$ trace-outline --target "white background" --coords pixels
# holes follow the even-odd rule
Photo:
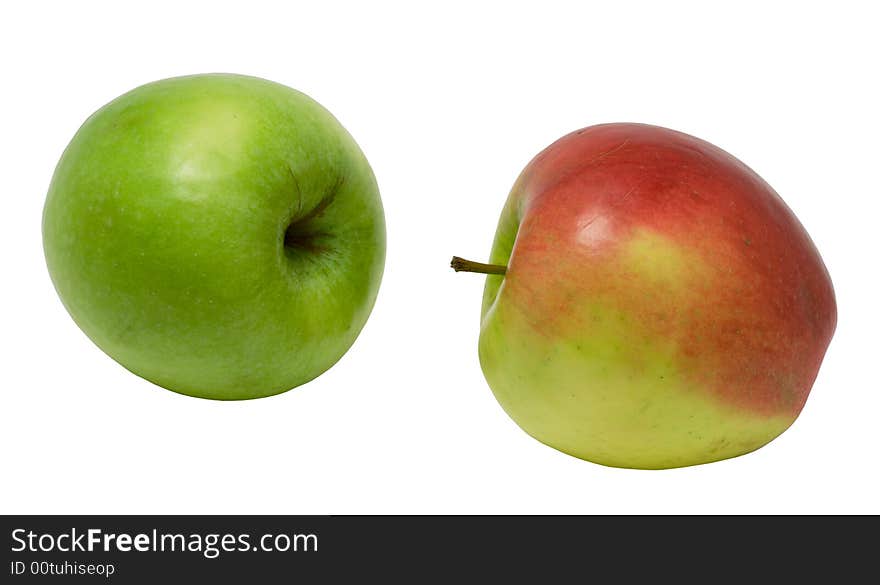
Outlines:
[[[872,3],[630,2],[437,3],[436,9],[417,3],[177,2],[9,2],[0,7],[2,195],[2,369],[0,513],[879,513],[880,384],[877,380],[879,155],[878,39]],[[830,270],[838,296],[839,326],[805,411],[791,429],[767,447],[745,457],[693,468],[656,472],[611,469],[574,459],[531,440],[500,410],[482,376],[476,351],[482,278],[448,270],[450,256],[487,257],[499,212],[513,180],[532,156],[558,137],[580,127],[607,121],[640,121],[672,127],[709,140],[744,160],[780,192],[810,232]],[[165,391],[127,372],[96,348],[74,325],[54,293],[42,256],[40,226],[43,201],[54,165],[81,122],[100,105],[139,84],[174,75],[217,71],[247,73],[278,81],[306,92],[331,110],[355,137],[372,163],[382,191],[389,226],[386,274],[374,313],[352,350],[322,378],[288,393],[257,401],[225,403],[189,398]]]

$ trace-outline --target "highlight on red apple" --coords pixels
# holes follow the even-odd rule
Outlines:
[[[62,302],[81,329],[107,354],[134,373],[168,389],[193,396],[225,400],[263,397],[282,392],[311,380],[330,368],[351,346],[371,312],[383,272],[385,253],[385,222],[378,188],[368,161],[350,135],[330,113],[306,95],[277,83],[243,75],[213,74],[172,78],[144,85],[110,102],[87,119],[63,153],[50,185],[43,216],[43,244],[50,275]]]
[[[707,463],[748,453],[770,442],[792,424],[804,406],[836,326],[836,302],[828,272],[807,232],[776,192],[750,168],[720,148],[692,136],[656,126],[618,123],[588,127],[563,137],[535,157],[520,174],[503,208],[488,264],[453,258],[454,270],[486,273],[478,354],[484,374],[499,403],[517,424],[537,440],[573,456],[610,466],[655,469]]]

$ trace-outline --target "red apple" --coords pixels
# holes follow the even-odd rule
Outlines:
[[[827,270],[806,231],[776,192],[749,167],[719,148],[697,138],[668,129],[638,124],[606,124],[583,129],[563,137],[539,154],[520,174],[502,213],[490,259],[496,273],[486,276],[479,353],[485,376],[502,407],[531,436],[566,453],[606,465],[641,468],[679,467],[729,458],[757,449],[783,432],[802,410],[836,325],[835,298]],[[493,268],[458,260],[457,269],[491,272]]]

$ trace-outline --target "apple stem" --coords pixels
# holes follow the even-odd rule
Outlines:
[[[451,267],[457,272],[466,272],[502,275],[506,274],[507,266],[492,264],[487,264],[471,261],[455,256],[451,260]]]

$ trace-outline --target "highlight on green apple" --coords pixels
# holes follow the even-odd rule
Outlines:
[[[43,244],[50,275],[64,306],[81,329],[109,356],[137,375],[175,392],[212,399],[244,399],[271,396],[310,381],[331,367],[352,345],[372,311],[385,265],[385,229],[383,208],[373,171],[355,141],[328,111],[301,92],[264,79],[230,74],[206,74],[167,79],[141,86],[105,105],[85,121],[64,152],[52,178],[43,213]]]
[[[791,425],[804,406],[836,326],[836,302],[828,272],[807,232],[776,192],[751,169],[725,151],[695,137],[659,127],[636,124],[606,124],[583,129],[561,138],[534,158],[518,177],[503,209],[488,264],[453,258],[454,270],[486,273],[478,354],[484,374],[501,407],[532,437],[568,454],[605,465],[632,468],[669,468],[705,463],[741,455],[767,444]]]

